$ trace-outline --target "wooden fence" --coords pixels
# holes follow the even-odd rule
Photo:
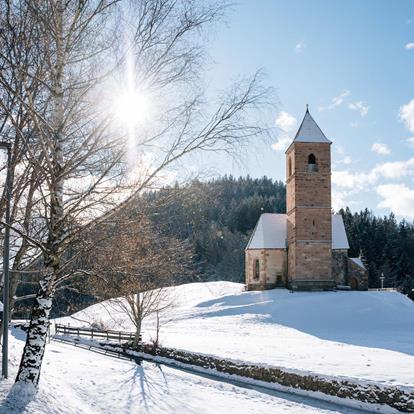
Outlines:
[[[91,328],[77,327],[72,327],[65,325],[59,324],[55,324],[55,334],[72,335],[88,337],[92,339],[101,339],[123,341],[134,341],[135,334],[131,332],[127,332],[110,330],[99,330]],[[141,341],[141,335],[139,340]]]

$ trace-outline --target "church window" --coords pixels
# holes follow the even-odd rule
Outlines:
[[[288,163],[288,175],[291,176],[292,174],[292,162],[291,158],[289,158]]]
[[[316,158],[314,154],[310,154],[308,157],[308,171],[311,172],[316,172],[317,170],[317,165]]]
[[[313,219],[313,226],[315,226],[315,219]]]
[[[259,259],[256,259],[254,262],[254,267],[253,271],[254,279],[259,279],[260,277],[260,263]]]

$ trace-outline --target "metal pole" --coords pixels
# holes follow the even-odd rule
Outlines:
[[[6,187],[6,205],[5,224],[6,222],[3,250],[3,313],[2,326],[3,330],[2,353],[2,375],[4,378],[8,378],[8,333],[9,311],[9,254],[10,232],[10,213],[11,191],[11,143],[1,143],[2,147],[7,149],[7,164]]]

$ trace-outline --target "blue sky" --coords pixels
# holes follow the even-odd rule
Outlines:
[[[309,104],[310,112],[332,143],[333,175],[333,202],[335,209],[348,204],[354,211],[367,207],[379,214],[388,214],[391,210],[401,217],[414,219],[414,1],[372,1],[285,0],[261,1],[245,0],[235,5],[227,17],[226,25],[219,27],[210,44],[210,56],[214,63],[208,74],[208,81],[212,88],[222,89],[238,77],[249,75],[261,67],[268,75],[267,82],[276,89],[279,103],[270,121],[282,129],[272,144],[258,144],[243,166],[234,165],[223,159],[217,167],[221,174],[264,176],[284,180],[284,149],[289,137],[293,136],[304,114],[305,105]]]

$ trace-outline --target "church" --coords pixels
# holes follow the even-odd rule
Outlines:
[[[245,250],[245,281],[247,290],[259,290],[285,287],[294,290],[324,290],[341,289],[364,290],[368,288],[367,272],[361,258],[348,258],[349,246],[342,215],[332,213],[331,196],[331,144],[310,114],[308,108],[295,137],[286,151],[286,214],[277,214],[265,213],[261,215]]]

